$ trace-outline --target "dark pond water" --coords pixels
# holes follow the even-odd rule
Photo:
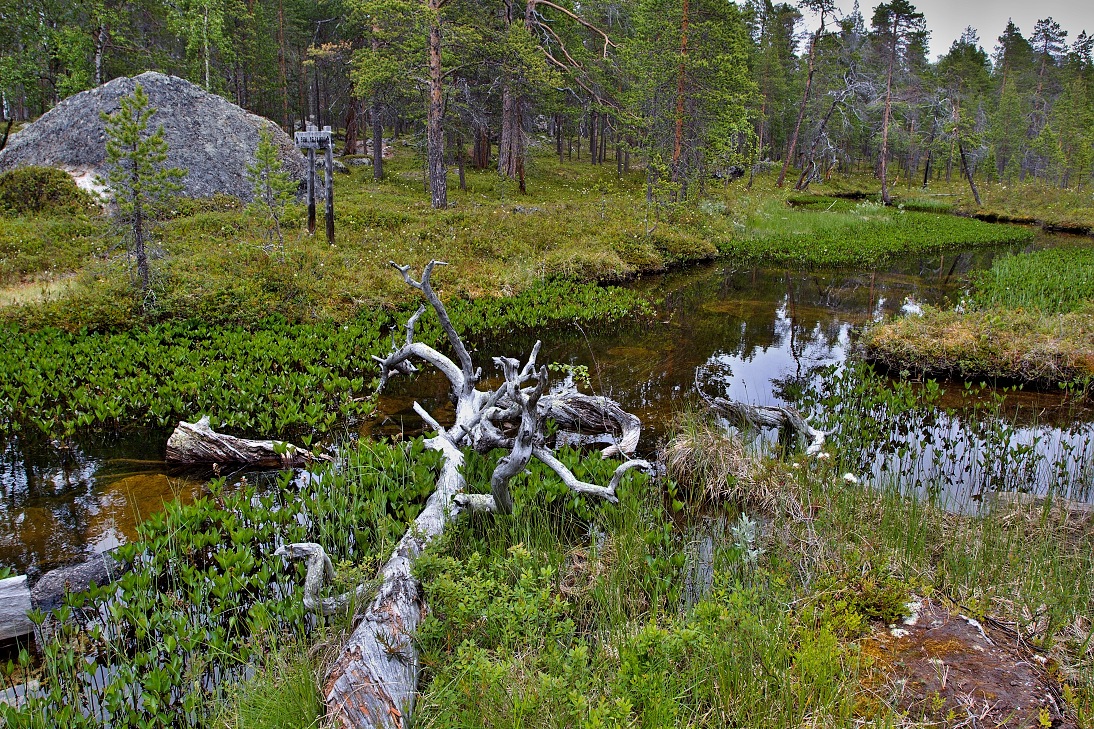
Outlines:
[[[782,404],[799,385],[816,380],[819,368],[842,363],[851,349],[855,326],[925,304],[946,304],[959,300],[970,271],[989,267],[994,256],[1014,249],[990,249],[902,259],[875,271],[808,271],[739,267],[723,262],[638,281],[635,286],[658,300],[661,314],[654,323],[603,330],[564,328],[538,333],[546,340],[540,360],[587,366],[594,390],[612,396],[644,420],[643,450],[653,451],[672,417],[693,395],[697,371],[707,390],[755,404]],[[133,538],[140,519],[174,498],[189,500],[200,494],[209,473],[168,473],[162,461],[167,432],[143,431],[129,436],[81,436],[68,451],[14,438],[0,445],[0,565],[21,572],[47,569]],[[1039,462],[1015,465],[1015,474],[980,474],[964,467],[983,458],[981,439],[972,438],[960,415],[914,421],[901,436],[919,443],[914,449],[879,450],[874,461],[861,464],[866,476],[897,474],[925,488],[941,486],[956,493],[972,479],[1007,487],[1043,489],[1064,469],[1069,475],[1069,494],[1089,499],[1091,425],[1094,415],[1053,393],[1008,393],[1009,442],[1028,443]],[[410,407],[415,398],[442,419],[449,406],[446,381],[438,376],[423,372],[413,381],[395,382],[380,400],[381,416],[361,426],[362,435],[418,433],[422,424]],[[493,355],[525,356],[535,339],[524,333],[479,343],[475,357],[485,363]],[[1076,245],[1079,241],[1060,236],[1041,236],[1033,246]],[[915,432],[929,432],[928,442],[917,442]],[[1071,460],[1060,465],[1062,448]]]

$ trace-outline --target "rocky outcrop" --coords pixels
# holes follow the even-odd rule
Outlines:
[[[106,177],[105,129],[99,112],[112,113],[118,110],[121,98],[130,94],[139,82],[157,110],[149,122],[153,129],[162,124],[169,151],[167,165],[187,170],[183,194],[194,198],[226,193],[249,201],[253,195],[246,177],[246,166],[254,162],[260,128],[270,128],[285,170],[303,185],[306,161],[288,136],[277,125],[183,79],[149,71],[133,78],[118,78],[94,89],[71,96],[11,138],[0,154],[0,172],[22,166],[37,165],[61,168],[70,173],[81,187],[95,191],[102,190],[96,178]]]

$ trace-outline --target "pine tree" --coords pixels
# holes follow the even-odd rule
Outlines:
[[[148,122],[157,110],[150,106],[149,100],[141,85],[137,84],[132,94],[120,99],[120,109],[112,114],[100,113],[106,127],[106,161],[110,168],[107,181],[114,194],[118,220],[122,222],[131,236],[132,251],[136,259],[142,293],[147,298],[151,292],[149,263],[146,248],[151,236],[151,227],[161,213],[162,203],[183,187],[177,182],[187,173],[182,169],[165,167],[168,151],[162,125],[154,133],[148,134]]]
[[[276,236],[278,244],[281,262],[284,262],[284,241],[281,224],[287,205],[291,203],[298,188],[296,184],[284,170],[269,128],[260,128],[255,164],[247,166],[247,179],[252,185],[254,197],[247,209],[250,213],[264,220],[267,225],[267,237],[271,240]]]

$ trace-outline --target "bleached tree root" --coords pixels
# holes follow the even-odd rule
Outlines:
[[[286,442],[270,440],[249,440],[219,433],[211,428],[208,415],[193,423],[180,422],[167,442],[166,461],[170,464],[234,464],[290,468],[303,466],[319,460],[330,460],[325,456],[316,456],[307,450]]]
[[[769,427],[789,430],[807,442],[806,455],[815,456],[822,452],[829,432],[819,430],[810,425],[804,416],[792,407],[750,405],[724,398],[717,397],[708,399],[708,403],[714,411],[741,426],[754,428]]]
[[[395,265],[409,286],[420,291],[437,315],[457,361],[430,346],[414,341],[415,325],[427,308],[423,305],[406,323],[406,342],[385,358],[379,358],[381,389],[392,376],[415,372],[414,359],[432,364],[448,378],[456,401],[455,422],[446,428],[416,402],[413,407],[436,433],[424,445],[443,454],[436,489],[382,570],[379,590],[327,676],[323,689],[329,719],[343,729],[404,726],[413,710],[420,660],[412,638],[427,608],[419,585],[411,572],[414,561],[462,510],[510,513],[514,505],[507,485],[535,456],[554,471],[573,491],[616,502],[616,489],[627,470],[650,465],[636,458],[620,465],[606,487],[580,481],[547,447],[544,424],[548,416],[562,425],[613,436],[617,443],[605,449],[605,455],[633,452],[640,433],[640,421],[609,399],[586,396],[568,389],[546,394],[547,368],[537,366],[538,341],[524,365],[512,358],[494,358],[506,381],[492,392],[476,389],[481,377],[429,280],[434,267],[444,263],[434,260],[424,268],[420,282],[412,278],[408,267]],[[318,611],[343,607],[352,601],[352,593],[325,601],[318,598],[319,581],[332,570],[320,546],[311,544],[282,546],[277,552],[287,557],[309,559],[306,599]],[[465,447],[485,452],[498,447],[508,449],[491,476],[491,495],[464,495],[465,484],[462,474]]]

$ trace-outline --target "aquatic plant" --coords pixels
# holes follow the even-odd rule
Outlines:
[[[71,332],[50,328],[27,332],[10,325],[0,327],[0,432],[20,430],[55,437],[67,437],[80,427],[168,426],[208,414],[214,427],[260,434],[283,434],[295,431],[326,433],[337,423],[367,416],[375,409],[371,395],[375,371],[372,356],[386,352],[388,344],[383,335],[400,318],[381,310],[364,313],[350,321],[295,324],[282,317],[264,319],[253,327],[221,326],[198,321],[166,322],[142,329],[111,333]],[[456,329],[479,336],[547,324],[609,323],[652,312],[648,301],[625,289],[558,281],[516,296],[453,301],[450,308]],[[429,315],[422,320],[419,339],[428,343],[436,342],[441,329]]]
[[[230,685],[261,669],[265,655],[283,641],[301,640],[312,626],[301,603],[302,565],[285,565],[272,552],[286,541],[320,541],[336,559],[368,563],[374,554],[386,552],[433,490],[433,458],[417,439],[400,445],[363,442],[347,450],[339,467],[329,466],[297,479],[286,472],[272,491],[246,485],[234,493],[221,479],[211,483],[209,494],[188,505],[172,504],[140,525],[140,540],[117,549],[116,556],[132,568],[115,583],[70,597],[56,616],[35,615],[35,621],[51,625],[52,637],[43,647],[40,687],[18,708],[0,703],[0,718],[6,727],[208,727],[223,702],[237,699]],[[29,674],[29,654],[4,670],[7,683],[18,687]]]
[[[1064,313],[1081,309],[1094,299],[1094,249],[1075,245],[1032,252],[1003,256],[995,259],[990,270],[976,273],[972,280],[973,288],[969,303],[978,308],[1024,309],[1047,313]]]

